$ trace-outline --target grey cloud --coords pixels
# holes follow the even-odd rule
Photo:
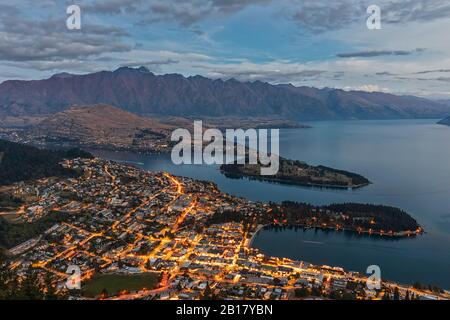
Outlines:
[[[306,0],[302,1],[298,0],[294,0],[295,7],[292,14],[292,8],[286,9],[286,14],[291,17],[291,19],[299,24],[303,29],[319,33],[331,30],[341,29],[349,24],[358,20],[364,21],[365,17],[365,12],[368,6],[364,6],[364,1],[354,0],[340,0],[323,2],[312,0]]]
[[[391,23],[402,23],[414,21],[430,21],[443,18],[448,18],[450,15],[450,1],[434,0],[403,0],[401,1],[388,1],[383,10],[386,14],[386,22]]]
[[[16,15],[20,13],[20,10],[15,7],[8,5],[4,4],[0,4],[0,17],[8,17],[6,16]]]
[[[75,60],[83,60],[89,57],[98,56],[106,52],[123,52],[131,49],[129,45],[121,40],[129,35],[126,31],[117,27],[110,27],[89,23],[83,23],[81,30],[70,31],[66,28],[65,15],[57,19],[53,18],[32,18],[17,8],[11,9],[0,7],[3,11],[0,21],[0,60],[12,62],[34,62],[33,64],[27,63],[22,64],[40,70],[52,70],[57,68],[58,63],[66,65],[76,65]]]
[[[393,76],[397,75],[390,72],[384,71],[385,72],[380,72],[376,73],[376,75],[381,76]]]
[[[334,72],[333,76],[331,77],[336,80],[337,79],[342,79],[344,77],[345,73],[346,72],[338,71],[339,72]]]
[[[204,19],[222,15],[231,14],[251,5],[256,5],[269,3],[274,0],[149,0],[145,1],[139,0],[105,0],[92,4],[86,4],[85,7],[89,13],[114,15],[123,14],[132,14],[139,20],[135,23],[140,26],[157,22],[168,21],[174,21],[183,26],[188,27]]]
[[[35,36],[31,34],[28,36],[14,34],[10,34],[2,38],[2,44],[0,47],[0,59],[12,61],[52,60],[52,61],[64,59],[79,58],[102,54],[106,52],[121,52],[130,50],[130,47],[126,44],[118,42],[117,43],[109,41],[108,39],[100,36],[90,35],[79,37],[71,37],[67,39],[62,35],[56,35],[40,36],[37,42]]]
[[[412,78],[402,77],[398,77],[396,78],[400,80],[417,81],[422,81],[426,82],[433,81],[446,82],[450,82],[450,77],[444,77],[426,78]]]
[[[438,81],[449,82],[450,82],[450,77],[440,77],[435,79]]]
[[[253,5],[257,5],[266,4],[272,1],[270,0],[211,0],[211,6],[217,8],[218,11],[227,12],[235,12],[240,10],[248,6]]]
[[[150,5],[151,14],[147,17],[143,19],[139,22],[140,25],[144,25],[149,23],[165,21],[169,20],[178,22],[180,25],[188,27],[207,16],[212,15],[213,8],[201,4],[197,6],[193,3],[180,3],[176,4],[172,2],[159,2],[159,1]]]
[[[115,15],[122,14],[130,14],[137,13],[142,6],[143,0],[104,0],[102,1],[97,1],[84,5],[83,4],[83,9],[87,11],[88,13],[101,14]]]
[[[298,82],[309,80],[313,80],[317,79],[323,74],[327,71],[319,70],[301,70],[299,71],[295,70],[290,71],[284,70],[280,70],[246,69],[236,69],[224,67],[220,69],[211,69],[208,75],[214,78],[220,78],[224,79],[235,78],[242,81],[253,81],[257,80],[275,83]]]
[[[431,21],[443,18],[448,18],[450,15],[450,2],[439,0],[380,0],[375,3],[371,0],[343,0],[327,1],[305,0],[291,0],[297,6],[292,14],[292,7],[285,12],[304,29],[317,33],[341,29],[353,23],[360,22],[363,27],[368,16],[366,11],[369,5],[376,4],[380,6],[381,12],[382,23],[390,23],[394,24],[421,21]]]
[[[120,66],[135,67],[145,66],[147,67],[156,66],[169,65],[174,64],[178,64],[179,62],[178,60],[172,59],[166,59],[164,60],[158,60],[143,62],[132,62],[122,63],[122,65]]]
[[[446,73],[450,72],[450,69],[438,69],[436,70],[426,70],[414,73],[415,74],[421,74],[438,73]]]
[[[380,50],[364,51],[345,53],[341,53],[336,55],[337,57],[344,58],[348,58],[361,57],[366,58],[384,56],[405,56],[425,51],[423,50],[425,49],[417,49],[409,51],[401,50]]]
[[[145,25],[157,22],[168,21],[174,21],[185,27],[190,27],[201,20],[235,13],[249,6],[258,5],[276,4],[285,15],[297,23],[305,30],[316,32],[322,32],[341,29],[352,23],[360,22],[364,25],[368,15],[366,11],[369,5],[374,4],[374,0],[335,0],[331,1],[303,0],[101,0],[97,1],[91,0],[78,0],[82,10],[94,15],[129,15],[133,22],[139,25]],[[438,19],[450,17],[450,2],[439,0],[379,0],[375,3],[382,8],[382,23],[405,23],[413,21],[432,21]],[[5,9],[0,8],[0,15],[7,10],[14,10],[12,6],[2,5]],[[49,9],[51,3],[60,5],[61,1],[53,0],[47,0]]]

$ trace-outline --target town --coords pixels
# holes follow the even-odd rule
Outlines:
[[[368,276],[334,267],[313,265],[307,262],[267,256],[251,246],[255,234],[263,227],[257,217],[269,214],[273,208],[268,204],[250,201],[223,193],[213,183],[174,176],[164,172],[148,172],[132,166],[96,158],[65,160],[63,166],[81,173],[77,178],[49,178],[12,184],[10,192],[26,202],[15,212],[14,219],[33,223],[49,215],[61,217],[53,225],[38,236],[8,250],[13,257],[8,260],[8,268],[20,277],[36,271],[42,277],[50,275],[59,294],[67,294],[73,299],[112,299],[119,300],[142,299],[262,299],[266,300],[321,299],[448,299],[450,295],[445,290],[439,293],[382,280],[379,288],[374,289],[367,285]],[[102,293],[96,296],[86,296],[82,287],[100,275],[129,275],[154,274],[157,281],[153,287]],[[69,290],[67,267],[74,265],[80,269],[82,290]],[[246,218],[244,223],[237,220],[217,223],[214,216],[235,212]]]

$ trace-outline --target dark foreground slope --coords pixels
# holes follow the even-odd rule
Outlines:
[[[64,159],[71,159],[79,157],[93,157],[88,153],[78,149],[73,149],[66,151],[43,150],[30,146],[19,144],[3,140],[0,140],[0,185],[7,185],[16,182],[53,176],[72,176],[76,173],[69,169],[63,168],[59,163]]]

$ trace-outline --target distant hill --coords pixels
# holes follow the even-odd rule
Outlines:
[[[58,151],[44,150],[29,146],[2,140],[0,140],[0,185],[6,185],[21,181],[36,179],[53,176],[73,176],[77,174],[73,171],[62,167],[59,163],[65,159],[70,159],[79,157],[88,158],[93,157],[88,153],[77,149],[73,149],[66,151]]]
[[[106,71],[83,75],[60,74],[44,80],[30,81],[6,81],[0,84],[0,117],[13,116],[37,116],[53,114],[63,111],[74,105],[109,104],[140,115],[158,115],[192,117],[198,116],[211,117],[236,116],[241,117],[275,117],[296,120],[354,119],[420,118],[438,118],[447,116],[450,112],[450,106],[425,99],[411,96],[400,96],[384,93],[372,93],[357,91],[347,91],[325,88],[296,87],[289,84],[273,85],[259,81],[251,82],[240,82],[234,79],[225,80],[213,80],[200,76],[187,77],[177,74],[156,75],[143,68],[135,68],[122,67],[112,72]]]
[[[112,106],[106,105],[92,105],[90,106],[72,107],[49,117],[30,129],[27,133],[34,138],[40,136],[50,141],[69,142],[73,144],[85,145],[127,147],[138,143],[144,136],[154,140],[160,138],[165,139],[171,126],[153,120],[149,118],[142,117]]]
[[[440,124],[450,126],[450,117],[448,117],[438,122],[438,124]]]

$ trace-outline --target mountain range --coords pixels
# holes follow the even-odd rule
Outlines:
[[[82,75],[76,75],[65,73],[55,75],[47,79],[27,81],[17,80],[9,80],[0,84],[0,117],[46,116],[63,111],[74,105],[106,104],[115,106],[134,113],[144,115],[152,115],[202,117],[222,117],[226,116],[253,117],[263,116],[299,120],[372,119],[432,118],[443,118],[450,115],[450,106],[437,102],[413,96],[400,96],[378,92],[348,91],[327,88],[319,89],[308,87],[296,87],[290,84],[275,85],[259,81],[249,82],[241,82],[234,79],[224,80],[218,79],[214,80],[199,76],[185,77],[178,74],[155,75],[144,67],[136,68],[122,67],[114,71],[104,71]]]

